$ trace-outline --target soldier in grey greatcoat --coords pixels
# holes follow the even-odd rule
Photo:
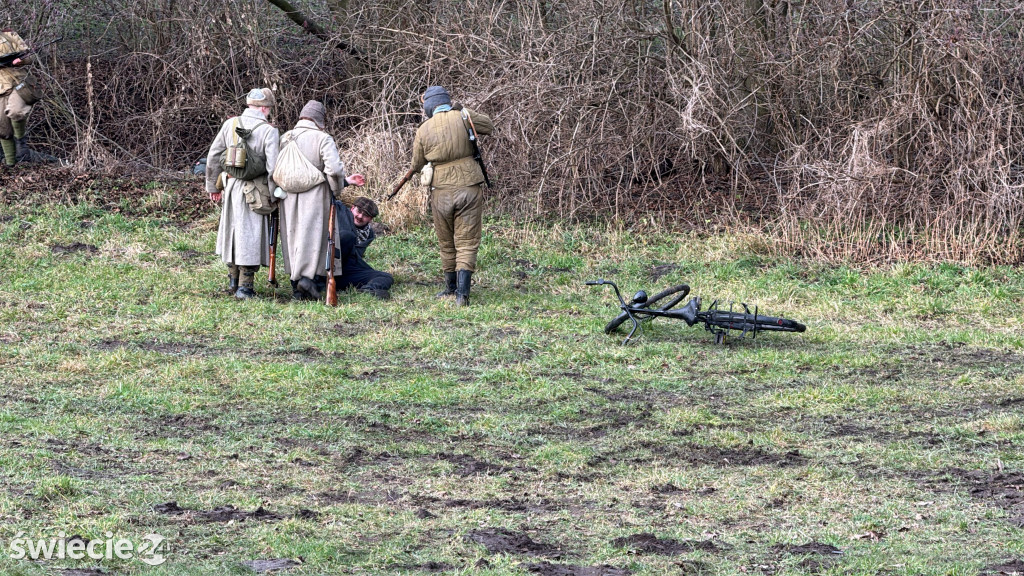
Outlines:
[[[275,98],[270,88],[255,88],[249,92],[246,98],[247,109],[238,117],[225,121],[210,147],[206,167],[206,188],[213,202],[222,204],[217,240],[216,250],[229,270],[229,291],[241,300],[255,297],[254,277],[261,265],[266,266],[269,260],[269,219],[252,211],[246,201],[244,190],[246,183],[223,173],[223,154],[231,141],[236,118],[241,126],[253,130],[247,141],[253,150],[266,157],[267,174],[257,177],[260,186],[268,190],[276,189],[272,176],[278,153],[280,131],[266,121],[275,103]],[[217,188],[218,178],[223,178],[223,193]]]
[[[327,242],[329,213],[332,198],[344,199],[342,190],[346,185],[363,186],[366,178],[361,174],[347,175],[335,141],[331,135],[324,131],[326,114],[324,104],[310,100],[301,111],[299,120],[293,129],[285,133],[281,139],[282,148],[294,140],[300,153],[318,170],[324,174],[325,181],[305,191],[288,193],[280,204],[280,217],[285,270],[290,276],[293,288],[293,297],[299,300],[318,299],[325,287],[327,275],[328,240]],[[340,274],[340,268],[336,268],[336,274]]]

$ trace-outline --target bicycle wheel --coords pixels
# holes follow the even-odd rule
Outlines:
[[[797,321],[784,318],[733,312],[713,311],[705,313],[704,321],[707,325],[725,329],[746,332],[770,331],[789,332],[803,332],[807,329],[805,325]]]
[[[616,317],[606,325],[604,330],[606,334],[610,334],[615,331],[620,325],[626,321],[629,317],[624,311]]]
[[[681,284],[666,289],[649,298],[645,307],[650,308],[659,301],[670,295],[682,292],[667,304],[657,309],[664,311],[668,310],[676,305],[690,293],[690,287],[686,284]]]
[[[669,288],[660,292],[649,298],[645,304],[636,307],[637,309],[648,308],[670,295],[675,294],[681,291],[683,293],[673,299],[663,307],[657,309],[662,310],[668,310],[677,304],[689,293],[690,289],[688,285],[684,284],[680,284]],[[607,335],[617,330],[619,326],[625,322],[629,317],[624,311],[607,324],[604,330]],[[637,312],[634,312],[634,316],[637,316]],[[638,319],[644,319],[638,316]]]

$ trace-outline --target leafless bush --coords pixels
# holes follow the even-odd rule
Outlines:
[[[292,4],[329,33],[323,38],[306,33],[266,0],[200,3],[163,0],[69,4],[44,0],[28,7],[1,0],[8,12],[33,23],[30,35],[67,37],[42,68],[54,79],[51,102],[33,120],[51,146],[84,167],[113,165],[146,170],[181,170],[201,155],[222,119],[239,111],[248,87],[274,85],[281,103],[274,122],[287,129],[307,99],[325,100],[347,163],[371,176],[370,194],[380,198],[404,169],[420,114],[418,96],[431,83],[445,85],[455,98],[494,117],[499,130],[485,142],[485,154],[496,181],[495,209],[579,219],[598,215],[625,220],[652,210],[683,227],[727,224],[762,228],[779,250],[830,259],[887,260],[911,258],[999,261],[1020,260],[1024,206],[1024,135],[1019,117],[1024,107],[1024,8],[1002,0],[815,0],[659,1],[635,0],[414,2],[410,0],[297,1]]]

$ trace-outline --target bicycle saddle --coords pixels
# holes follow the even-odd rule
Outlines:
[[[701,297],[693,297],[680,311],[682,319],[687,323],[687,325],[692,327],[697,322],[697,314],[700,310],[701,302]]]

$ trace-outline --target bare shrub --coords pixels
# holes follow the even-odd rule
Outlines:
[[[969,261],[1020,261],[1024,199],[1024,135],[1019,117],[1024,107],[1024,11],[1014,3],[959,0],[806,0],[717,2],[632,0],[415,2],[394,0],[292,2],[328,34],[308,35],[267,0],[203,3],[156,0],[17,4],[0,0],[36,37],[65,35],[66,41],[40,67],[54,80],[51,101],[32,118],[51,150],[72,158],[81,167],[179,171],[201,156],[222,119],[241,110],[243,93],[257,84],[275,86],[281,105],[272,120],[287,129],[307,99],[324,100],[347,163],[370,175],[369,194],[381,199],[407,166],[412,135],[421,117],[418,96],[427,85],[444,84],[456,99],[492,115],[499,129],[484,145],[496,188],[489,192],[495,210],[573,219],[597,215],[628,221],[641,211],[685,229],[724,225],[761,228],[780,253],[872,261],[930,258]],[[420,220],[424,193],[410,188],[413,208],[400,215],[395,203],[386,210],[395,225]]]

